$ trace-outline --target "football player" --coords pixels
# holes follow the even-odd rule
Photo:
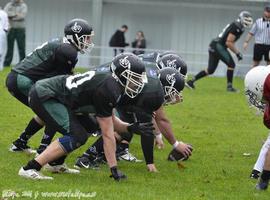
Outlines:
[[[132,54],[120,54],[114,58],[111,64],[111,72],[105,72],[89,71],[85,73],[71,76],[66,75],[58,76],[38,81],[31,89],[29,95],[29,104],[32,109],[45,123],[49,127],[63,134],[64,136],[54,141],[40,154],[34,159],[28,162],[26,166],[20,168],[19,175],[27,178],[36,179],[52,179],[52,177],[44,176],[39,172],[42,167],[48,163],[68,154],[78,148],[86,142],[88,138],[87,130],[81,125],[75,112],[77,108],[85,106],[92,106],[96,113],[98,123],[102,132],[102,136],[104,141],[104,150],[106,158],[112,174],[111,175],[116,181],[127,178],[122,172],[117,169],[117,162],[115,156],[115,146],[114,129],[121,133],[129,131],[135,133],[138,129],[139,123],[129,125],[116,118],[112,113],[113,108],[119,103],[121,96],[126,96],[131,99],[136,97],[142,90],[147,80],[144,63],[136,56]]]
[[[228,50],[228,47],[236,55],[239,61],[243,59],[243,57],[239,50],[236,48],[235,43],[240,37],[244,31],[246,27],[251,27],[253,20],[250,13],[246,11],[242,11],[239,15],[238,19],[230,24],[228,24],[218,36],[218,37],[212,40],[209,46],[209,51],[208,49],[209,54],[208,67],[207,69],[201,71],[192,78],[194,79],[189,80],[186,85],[191,89],[195,89],[194,83],[198,80],[210,74],[214,73],[217,67],[220,60],[227,65],[227,92],[237,92],[238,90],[233,87],[233,76],[235,65],[235,63],[231,55]]]
[[[30,89],[35,82],[42,79],[65,74],[72,74],[77,61],[77,56],[78,52],[84,53],[90,50],[93,46],[92,38],[94,34],[92,27],[88,23],[88,22],[82,19],[74,19],[67,23],[64,29],[65,37],[57,38],[45,43],[38,47],[23,60],[13,67],[11,71],[7,76],[6,85],[10,93],[21,102],[27,106],[29,106],[28,101],[28,94]],[[42,128],[44,124],[42,120],[37,116],[34,116],[31,120],[23,132],[18,139],[14,141],[9,151],[24,151],[31,153],[32,151],[27,144],[27,142],[30,138],[32,136]],[[46,127],[44,140],[49,139],[53,135],[54,131]]]
[[[177,141],[172,130],[169,119],[167,118],[163,109],[163,105],[168,104],[174,104],[181,101],[181,92],[185,85],[184,77],[176,69],[167,67],[160,70],[159,73],[148,73],[148,82],[143,90],[136,98],[128,100],[123,98],[120,100],[125,102],[118,105],[117,110],[121,119],[130,123],[133,123],[137,121],[142,122],[151,122],[153,113],[155,112],[155,121],[161,131],[170,144],[179,152],[187,158],[191,155],[191,146],[182,142]],[[92,166],[96,167],[95,160],[100,159],[100,155],[103,151],[103,143],[102,138],[99,138],[82,156],[77,159],[75,166],[79,168],[88,168]],[[152,172],[156,172],[157,170],[154,164],[153,154],[154,134],[141,134],[141,143],[143,152],[147,166],[148,171]],[[122,133],[116,136],[116,137],[119,142],[122,140],[130,141],[132,137],[132,133]]]
[[[258,109],[264,113],[264,125],[270,129],[270,105],[269,107],[270,101],[270,66],[259,66],[254,68],[253,68],[246,74],[245,79],[245,93],[248,101],[250,105]],[[270,178],[270,137],[268,137],[263,145],[258,159],[253,169],[259,172],[253,175],[258,175],[262,172],[260,179],[256,185],[256,189],[261,190],[266,190],[268,186]]]

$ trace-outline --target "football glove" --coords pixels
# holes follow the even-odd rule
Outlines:
[[[133,133],[135,133],[139,135],[152,136],[154,136],[153,131],[154,130],[153,123],[151,122],[139,123],[141,122],[137,122],[130,124],[127,128],[128,132]]]
[[[112,167],[110,168],[111,172],[110,178],[114,178],[115,181],[119,181],[127,179],[127,176],[123,174],[120,170],[119,171],[115,165],[114,167]]]
[[[189,157],[190,156],[186,157],[185,155],[178,151],[174,148],[173,148],[171,152],[169,154],[167,159],[169,160],[167,161],[184,161],[188,159]],[[189,144],[189,148],[192,152],[193,148],[191,145],[190,146]]]
[[[243,56],[239,51],[236,55],[238,59],[238,61],[242,60],[243,58]]]

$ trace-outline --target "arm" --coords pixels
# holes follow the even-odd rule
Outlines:
[[[249,32],[247,35],[243,45],[243,48],[246,52],[248,45],[249,42],[253,36],[253,34]]]
[[[113,122],[112,117],[97,117],[97,120],[101,129],[104,142],[103,147],[104,147],[104,151],[107,161],[108,164],[110,168],[117,166],[116,156],[115,155],[116,147],[115,136],[114,138]]]
[[[163,107],[161,106],[156,112],[156,117],[155,117],[158,127],[169,143],[178,151],[182,153],[187,157],[189,157],[190,154],[191,156],[191,152],[190,145],[186,144],[182,142],[178,142],[176,139],[172,130],[171,124],[168,118],[166,116]]]
[[[27,6],[24,2],[22,5],[22,8],[19,13],[16,13],[16,16],[12,19],[15,20],[24,20],[25,16],[26,18],[27,10]]]
[[[239,51],[235,46],[235,38],[236,38],[234,34],[230,33],[229,34],[226,41],[226,46],[232,51],[236,54],[241,53]]]

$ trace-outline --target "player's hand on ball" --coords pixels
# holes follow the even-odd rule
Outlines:
[[[186,160],[191,156],[193,148],[190,144],[186,144],[182,142],[180,142],[175,149],[174,147],[173,150],[169,153],[168,158],[169,161],[181,161]]]

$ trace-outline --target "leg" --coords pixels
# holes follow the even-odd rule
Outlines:
[[[25,28],[18,28],[16,33],[16,37],[18,48],[19,53],[20,61],[24,59],[25,57]]]
[[[8,38],[7,36],[8,40],[7,38],[8,46],[7,53],[5,57],[4,66],[10,66],[10,65],[12,61],[13,56],[13,52],[15,37],[15,30],[12,28],[11,28],[8,34]]]
[[[268,145],[268,149],[265,160],[264,167],[261,177],[257,185],[256,184],[256,189],[261,190],[266,190],[268,187],[269,182],[270,178],[270,149]]]
[[[259,65],[261,60],[262,60],[263,52],[263,48],[261,44],[256,44],[254,45],[253,54],[253,67],[255,67]]]

